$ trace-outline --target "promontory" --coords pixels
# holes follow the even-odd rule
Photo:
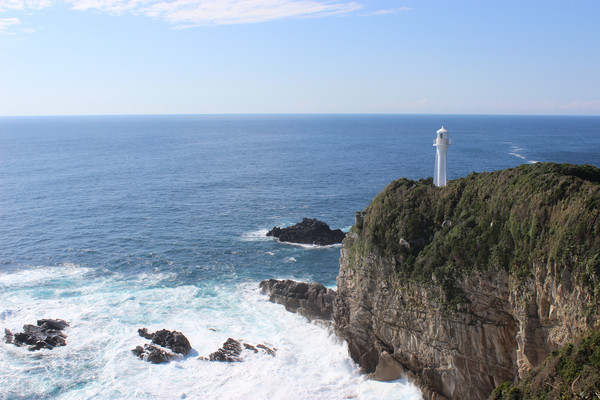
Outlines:
[[[493,172],[473,173],[464,178],[449,181],[446,187],[434,187],[431,179],[394,181],[370,203],[364,212],[357,213],[356,222],[344,240],[341,255],[337,294],[334,304],[334,318],[337,331],[348,343],[351,357],[376,379],[394,379],[406,374],[419,385],[427,399],[486,399],[499,384],[494,396],[501,398],[510,392],[522,399],[538,395],[572,398],[592,392],[600,380],[599,358],[589,357],[575,365],[571,375],[561,375],[557,372],[535,375],[565,351],[584,344],[598,353],[592,340],[599,327],[600,265],[600,170],[594,166],[542,163]],[[522,384],[536,380],[543,383],[535,387]]]

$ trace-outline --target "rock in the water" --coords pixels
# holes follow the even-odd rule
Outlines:
[[[164,349],[159,348],[153,345],[144,344],[146,345],[142,346],[136,346],[136,348],[132,350],[133,353],[143,360],[153,363],[157,364],[171,361],[176,355]]]
[[[155,363],[169,362],[176,356],[175,352],[184,356],[190,354],[191,346],[188,340],[181,332],[171,331],[164,329],[150,334],[146,327],[138,330],[139,335],[152,341],[157,346],[146,344],[143,346],[137,346],[131,351],[143,360]]]
[[[256,346],[257,348],[262,350],[266,353],[272,356],[275,356],[276,354],[276,349],[274,348],[270,348],[263,344],[260,344]]]
[[[17,346],[28,345],[28,349],[31,351],[39,350],[43,348],[52,349],[58,346],[65,346],[67,336],[61,331],[70,325],[66,321],[58,319],[43,319],[37,321],[37,325],[27,324],[23,326],[23,332],[13,334],[9,329],[5,329],[5,342],[13,344]]]
[[[5,342],[8,343],[13,343],[14,337],[13,333],[7,328],[5,328]]]
[[[188,340],[181,332],[175,331],[170,331],[165,329],[151,333],[148,332],[147,328],[143,328],[138,330],[139,335],[150,340],[155,344],[169,349],[176,353],[187,355],[191,349],[191,346]]]
[[[282,242],[299,243],[297,244],[329,245],[341,243],[346,234],[339,229],[333,230],[325,223],[314,219],[304,218],[301,222],[293,226],[282,228],[275,227],[267,233],[267,236],[273,236],[277,238]]]
[[[200,357],[203,359],[209,361],[236,362],[242,362],[244,359],[243,354],[244,350],[248,350],[257,353],[261,352],[273,356],[275,356],[276,349],[267,346],[263,344],[259,344],[255,346],[251,345],[240,340],[236,340],[231,338],[228,338],[221,348],[211,354],[207,357]]]
[[[220,349],[210,354],[208,358],[211,361],[241,362],[242,360],[240,356],[243,349],[242,345],[239,341],[229,338],[227,340]]]
[[[286,310],[300,314],[310,319],[332,320],[333,314],[333,304],[336,294],[334,290],[325,288],[321,283],[307,283],[290,280],[281,280],[271,279],[260,282],[259,287],[263,293],[269,295],[269,300],[275,303],[284,305]]]
[[[379,360],[377,364],[375,372],[370,375],[371,379],[379,381],[393,381],[401,378],[407,375],[403,367],[387,351],[383,351],[379,356]]]

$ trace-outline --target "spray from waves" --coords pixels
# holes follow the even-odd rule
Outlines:
[[[241,240],[244,241],[271,241],[275,238],[267,236],[266,236],[269,230],[267,229],[258,229],[258,230],[247,232],[241,235]]]
[[[33,352],[4,343],[0,344],[0,370],[8,372],[0,374],[0,398],[27,398],[50,397],[61,399],[188,398],[223,399],[339,399],[346,398],[367,399],[382,398],[392,392],[397,399],[419,399],[419,391],[405,381],[378,384],[365,380],[348,356],[346,346],[325,330],[269,301],[256,290],[257,281],[235,285],[209,281],[196,284],[167,287],[168,274],[144,274],[129,278],[114,274],[97,274],[87,269],[73,265],[63,271],[54,267],[31,268],[2,275],[0,298],[3,327],[19,331],[22,325],[46,317],[66,319],[71,325],[67,330],[67,347]],[[164,365],[155,365],[142,362],[131,354],[131,349],[146,342],[136,334],[139,327],[155,330],[164,328],[178,330],[187,336],[194,349],[191,355]],[[251,354],[245,362],[233,364],[208,362],[198,359],[198,355],[207,355],[221,346],[228,337],[243,339],[250,343],[265,343],[278,349],[276,357]]]
[[[516,146],[510,143],[507,143],[511,145],[511,150],[510,148],[509,154],[521,159],[530,164],[534,164],[539,162],[540,161],[530,160],[521,153],[525,150],[524,149],[518,146]]]
[[[7,289],[14,287],[27,287],[32,285],[36,286],[41,284],[45,284],[71,278],[79,278],[92,271],[91,269],[83,268],[71,263],[64,263],[59,266],[46,268],[26,267],[25,271],[37,271],[35,272],[31,272],[4,274],[0,275],[0,288]]]

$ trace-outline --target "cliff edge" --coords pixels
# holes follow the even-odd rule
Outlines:
[[[477,173],[449,182],[445,188],[434,187],[431,179],[416,181],[401,179],[393,182],[371,202],[365,211],[357,214],[355,223],[343,243],[334,318],[338,334],[348,341],[351,357],[376,379],[393,379],[402,373],[411,376],[420,386],[427,399],[487,399],[495,387],[505,382],[516,382],[534,368],[540,366],[551,353],[568,343],[599,328],[600,261],[600,171],[597,167],[544,163],[487,173]]]

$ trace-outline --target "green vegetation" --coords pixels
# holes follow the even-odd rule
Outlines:
[[[490,400],[520,400],[537,399],[541,400],[562,399],[600,399],[600,332],[595,332],[589,336],[575,343],[569,344],[560,351],[553,352],[541,367],[531,373],[521,382],[516,387],[508,382],[497,387],[490,396]]]
[[[366,210],[362,225],[351,228],[358,235],[349,250],[355,254],[373,254],[393,260],[398,277],[404,281],[431,282],[433,278],[447,293],[447,302],[460,303],[462,298],[452,283],[455,278],[474,270],[482,271],[504,269],[520,282],[531,276],[533,264],[555,263],[560,269],[568,267],[579,284],[591,285],[600,295],[600,169],[589,165],[576,166],[563,164],[543,163],[488,173],[473,173],[466,177],[452,181],[444,188],[434,187],[431,179],[415,181],[402,179],[393,182],[373,200]]]

